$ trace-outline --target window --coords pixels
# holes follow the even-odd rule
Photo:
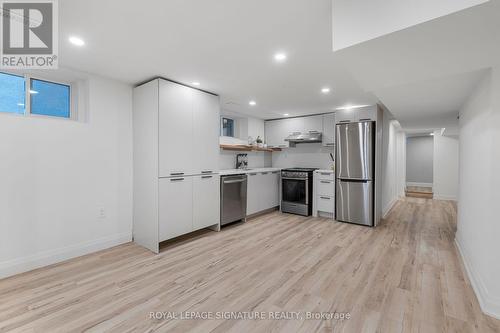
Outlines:
[[[21,76],[13,75],[4,73],[0,73],[0,112],[23,114],[25,113],[25,78]]]
[[[222,136],[233,137],[234,137],[234,120],[229,118],[222,118]]]
[[[71,93],[71,85],[48,81],[32,77],[28,75],[22,76],[5,73],[0,73],[0,112],[16,113],[27,115],[39,115],[63,118],[71,118],[72,114]],[[26,87],[30,90],[26,93]]]
[[[70,116],[70,86],[61,84],[44,81],[35,79],[31,79],[30,94],[31,98],[30,111],[33,114],[69,118]]]

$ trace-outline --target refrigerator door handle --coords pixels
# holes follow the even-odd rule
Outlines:
[[[359,182],[366,183],[372,181],[371,179],[367,179],[351,178],[336,178],[339,180],[343,182]]]

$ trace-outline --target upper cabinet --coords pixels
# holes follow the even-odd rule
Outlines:
[[[160,79],[159,84],[159,176],[164,177],[188,175],[194,173],[194,166],[193,153],[191,148],[193,145],[193,111],[194,90],[188,87]]]
[[[193,127],[193,148],[192,153],[194,160],[194,174],[206,174],[218,172],[219,150],[219,104],[219,97],[201,91],[195,90],[193,94],[194,98]]]
[[[164,80],[159,80],[159,171],[159,177],[170,177],[218,172],[218,158],[219,116],[220,110],[218,97],[195,89]]]
[[[291,134],[290,125],[290,119],[284,119],[282,120],[274,120],[265,122],[265,137],[268,147],[275,148],[284,148],[289,147],[289,143],[285,141],[285,138]]]
[[[275,148],[284,148],[289,147],[289,143],[285,139],[289,136],[295,133],[323,132],[323,136],[328,135],[327,142],[323,141],[323,144],[329,146],[334,143],[334,123],[334,114],[328,114],[330,115],[319,115],[271,120],[265,122],[265,137],[268,147]],[[325,120],[330,123],[325,126]],[[329,129],[325,130],[326,126]]]
[[[314,115],[316,116],[311,116],[296,118],[292,118],[293,121],[294,119],[296,124],[294,127],[294,132],[300,132],[304,133],[311,132],[317,132],[321,133],[323,130],[323,116],[321,115]]]
[[[378,111],[377,105],[372,105],[374,106],[369,106],[351,109],[339,110],[336,113],[336,123],[360,122],[361,121],[377,121]]]
[[[335,116],[334,112],[329,114],[325,114],[321,117],[323,117],[323,145],[326,146],[334,146],[335,142]]]

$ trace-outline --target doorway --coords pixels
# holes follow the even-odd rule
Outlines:
[[[434,140],[434,136],[427,134],[426,135],[408,136],[406,143],[406,152],[407,156],[406,163],[406,197],[412,197],[433,199],[433,186]]]

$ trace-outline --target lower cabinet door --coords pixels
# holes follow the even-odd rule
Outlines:
[[[180,177],[178,178],[161,178],[159,181],[159,240],[162,241],[169,239],[191,232],[193,229],[193,177]]]
[[[193,177],[193,228],[196,230],[200,229],[220,223],[220,178],[218,174],[216,175],[205,175]]]
[[[247,183],[247,216],[254,214],[260,211],[261,196],[261,192],[260,185],[261,175],[256,173],[249,173]]]
[[[270,183],[272,184],[271,189],[271,195],[270,199],[271,205],[270,203],[270,208],[273,208],[279,206],[280,202],[279,203],[280,192],[279,194],[280,182],[280,173],[279,171],[275,171],[271,173],[271,179]]]
[[[332,213],[333,215],[334,209],[334,198],[329,196],[318,195],[316,198],[316,206],[318,211],[326,212],[328,213]]]

